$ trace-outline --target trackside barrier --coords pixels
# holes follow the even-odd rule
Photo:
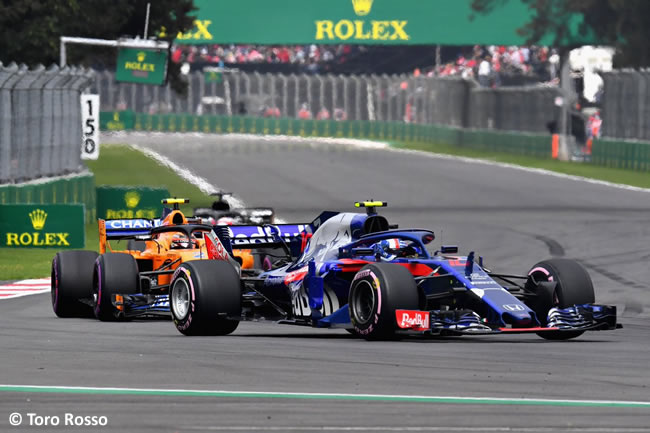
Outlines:
[[[631,140],[626,140],[605,138],[594,140],[592,146],[592,162],[596,164],[608,167],[640,171],[650,171],[650,142]]]
[[[65,178],[61,178],[40,182],[0,185],[0,204],[76,204],[81,203],[85,205],[85,213],[86,222],[95,220],[96,216],[96,195],[94,177],[92,173],[85,173],[73,177]]]
[[[127,111],[102,113],[101,120],[101,128],[105,131],[123,130],[173,132],[232,133],[287,135],[298,136],[339,137],[417,143],[444,143],[465,148],[546,158],[551,158],[551,136],[547,134],[524,133],[488,130],[475,130],[435,125],[411,124],[397,122],[344,121],[262,117],[197,115],[183,114],[145,114]],[[129,128],[132,119],[133,128]]]

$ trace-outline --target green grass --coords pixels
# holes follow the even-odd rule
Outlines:
[[[88,168],[95,174],[95,185],[138,185],[162,187],[166,187],[172,196],[190,199],[190,204],[180,207],[184,211],[191,215],[193,207],[209,206],[214,199],[201,192],[198,188],[182,179],[171,170],[159,164],[141,153],[126,146],[108,145],[101,148],[100,157],[97,161],[87,161]],[[40,278],[49,276],[52,259],[58,250],[54,248],[50,249],[12,248],[0,248],[0,281],[33,278]],[[98,251],[98,239],[97,224],[94,220],[86,225],[86,244],[85,249]]]
[[[585,177],[614,183],[646,188],[650,188],[650,173],[620,169],[604,167],[588,163],[574,162],[564,162],[551,159],[546,159],[501,153],[495,153],[458,147],[446,144],[401,142],[391,143],[393,147],[427,151],[437,153],[508,163],[527,167],[543,169],[560,173]]]

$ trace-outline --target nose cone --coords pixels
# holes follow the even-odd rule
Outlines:
[[[515,312],[510,312],[504,313],[502,317],[505,322],[514,326],[515,327],[525,327],[530,325],[533,323],[533,319],[531,315],[526,311],[517,311]]]

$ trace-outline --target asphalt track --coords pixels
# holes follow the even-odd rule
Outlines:
[[[181,337],[168,322],[99,323],[92,320],[54,318],[47,294],[0,301],[0,384],[42,386],[38,389],[0,386],[0,431],[91,431],[88,427],[64,426],[64,414],[106,416],[109,425],[96,431],[293,431],[650,432],[650,296],[648,284],[650,193],[605,186],[504,167],[435,158],[420,154],[319,143],[310,145],[231,136],[130,135],[112,139],[151,148],[222,189],[234,191],[248,205],[271,205],[285,221],[309,221],[322,209],[351,210],[353,201],[370,198],[388,201],[390,207],[383,212],[394,223],[433,229],[439,238],[433,243],[459,244],[462,254],[474,250],[491,269],[524,274],[536,261],[553,256],[578,258],[590,271],[595,284],[597,301],[617,305],[624,330],[589,333],[571,342],[549,342],[534,336],[517,335],[375,342],[360,341],[343,332],[244,322],[232,336],[196,338]],[[60,427],[29,425],[29,413],[60,417]],[[15,411],[23,416],[22,426],[10,427],[8,417]]]

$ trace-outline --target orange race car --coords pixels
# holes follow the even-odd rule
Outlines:
[[[214,230],[219,233],[220,227],[207,224],[200,218],[187,218],[179,209],[180,204],[189,203],[188,199],[163,199],[162,204],[173,205],[173,210],[166,207],[161,220],[135,219],[99,220],[99,254],[94,251],[63,251],[56,254],[52,262],[51,289],[53,311],[60,317],[94,316],[101,320],[114,320],[142,316],[170,316],[168,289],[172,275],[180,264],[188,261],[209,259],[206,243],[207,235]],[[235,266],[247,269],[253,268],[255,261],[250,249],[235,249],[229,258]],[[109,240],[128,240],[127,250],[113,251]],[[230,249],[229,237],[225,234],[224,239]]]

